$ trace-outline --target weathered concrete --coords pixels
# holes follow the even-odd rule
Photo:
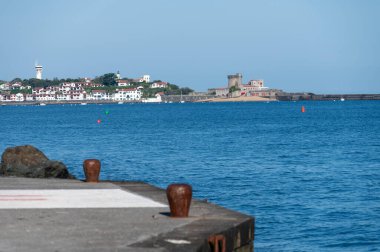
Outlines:
[[[71,208],[35,209],[0,209],[0,226],[2,230],[0,234],[0,251],[213,251],[207,240],[212,234],[223,234],[226,239],[227,251],[253,251],[254,222],[252,217],[225,209],[221,207],[201,201],[193,200],[189,218],[172,218],[168,217],[169,210],[164,190],[155,187],[144,183],[134,182],[117,182],[85,183],[77,180],[43,179],[0,177],[0,200],[7,199],[4,194],[9,190],[47,189],[52,190],[71,189],[98,189],[120,189],[141,196],[162,204],[166,207],[139,207],[103,208]]]

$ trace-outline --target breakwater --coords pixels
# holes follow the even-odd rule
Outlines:
[[[300,101],[304,100],[325,101],[330,101],[343,99],[346,100],[380,100],[380,94],[323,94],[301,93],[283,93],[276,96],[276,99],[280,101]]]

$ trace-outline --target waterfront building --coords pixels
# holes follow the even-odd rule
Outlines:
[[[70,91],[70,100],[85,100],[87,96],[86,92],[81,90],[73,90],[75,91]]]
[[[141,98],[141,90],[137,88],[132,88],[128,89],[117,89],[113,96],[114,100],[118,101],[131,100],[140,100]]]
[[[92,90],[92,91],[89,98],[93,100],[106,100],[110,99],[110,97],[108,93],[104,90]]]
[[[33,94],[26,94],[25,97],[25,101],[34,101],[35,99]]]
[[[37,65],[35,66],[36,74],[36,79],[37,79],[41,80],[42,78],[42,73],[43,67],[41,65]]]
[[[56,95],[54,94],[49,94],[43,93],[45,94],[37,94],[34,96],[36,101],[52,101],[56,100]]]
[[[263,89],[267,89],[267,87],[264,87],[264,80],[250,80],[248,83],[249,86],[255,87],[260,90]]]
[[[162,96],[165,94],[162,92],[157,93],[155,94],[155,98],[149,98],[142,100],[142,102],[147,103],[158,103],[162,102]]]

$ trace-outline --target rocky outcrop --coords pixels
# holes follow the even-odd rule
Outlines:
[[[1,160],[0,174],[6,176],[30,177],[31,178],[62,178],[71,179],[76,178],[70,174],[66,166],[62,162],[50,160],[38,149],[30,145],[21,146],[11,147],[7,148],[2,155]]]

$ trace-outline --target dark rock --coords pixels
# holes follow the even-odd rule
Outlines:
[[[11,147],[7,148],[2,155],[1,161],[0,174],[6,176],[30,177],[31,178],[59,178],[74,179],[75,177],[69,173],[66,166],[62,162],[50,160],[38,149],[30,145],[21,146]]]

